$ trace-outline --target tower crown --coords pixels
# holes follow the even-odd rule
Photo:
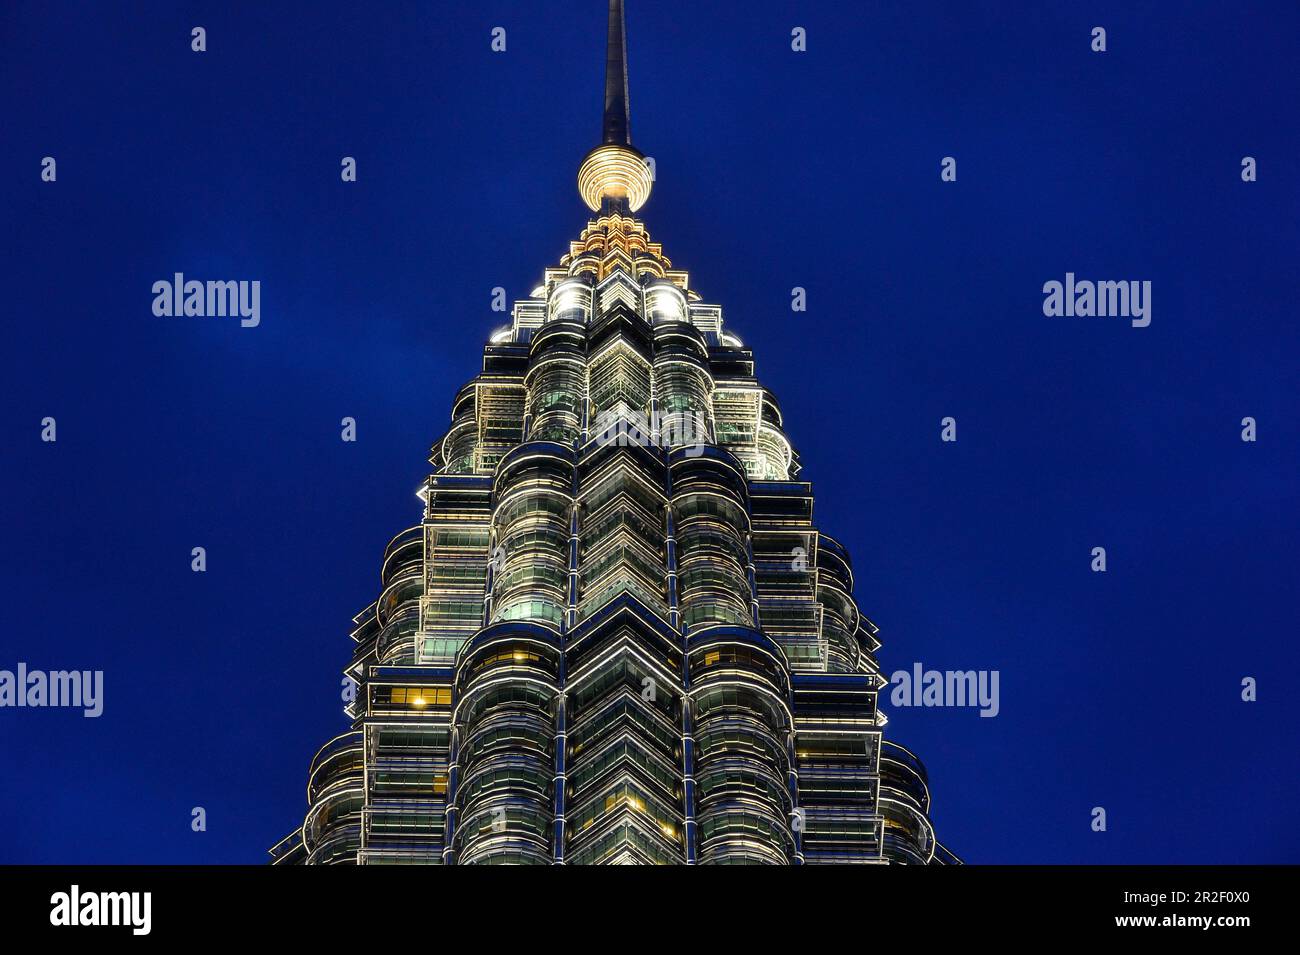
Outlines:
[[[578,189],[585,203],[595,212],[607,207],[636,212],[649,197],[653,182],[643,154],[632,145],[630,133],[630,109],[628,91],[625,20],[623,0],[610,0],[607,39],[603,128],[602,144],[587,154],[578,171]]]
[[[379,597],[355,617],[347,712],[353,728],[320,748],[309,775],[307,815],[272,852],[277,863],[554,864],[946,864],[959,861],[934,838],[926,770],[912,753],[882,738],[877,628],[858,607],[849,552],[813,523],[813,487],[803,479],[775,397],[756,377],[753,353],[723,328],[721,307],[704,303],[634,213],[651,192],[648,164],[630,142],[623,2],[610,0],[602,142],[582,162],[578,186],[596,214],[483,350],[482,370],[455,395],[449,428],[433,446],[421,523],[397,534],[383,555]]]

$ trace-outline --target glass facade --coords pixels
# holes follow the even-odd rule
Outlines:
[[[397,534],[383,556],[379,598],[354,620],[352,731],[326,744],[311,763],[304,824],[270,851],[276,864],[954,863],[933,832],[926,770],[912,753],[883,739],[877,629],[856,605],[849,553],[813,524],[813,491],[783,430],[778,401],[755,377],[754,357],[672,264],[634,213],[651,191],[630,166],[645,168],[626,136],[626,99],[607,89],[606,142],[585,159],[579,186],[594,216],[529,299],[515,303],[512,322],[485,345],[482,371],[454,397],[449,431],[433,447],[423,523]],[[610,2],[610,61],[625,84],[622,3]]]

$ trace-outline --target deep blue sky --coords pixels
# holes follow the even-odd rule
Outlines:
[[[882,667],[1000,670],[1001,715],[981,720],[972,709],[891,710],[890,732],[929,764],[939,836],[970,862],[1300,862],[1297,763],[1297,318],[1300,181],[1295,3],[712,3],[629,0],[633,139],[657,161],[658,184],[643,214],[653,236],[754,352],[817,491],[818,523],[852,549],[861,606],[883,629]],[[383,545],[421,516],[415,494],[458,387],[478,371],[494,285],[524,297],[587,221],[573,173],[599,135],[603,3],[6,3],[0,11],[1,181],[5,336],[1,355],[4,620],[0,667],[104,669],[105,714],[0,709],[0,862],[250,862],[302,820],[308,760],[345,725],[338,693],[351,616],[375,597]],[[262,324],[152,316],[150,284],[178,270],[197,278],[262,280]],[[1083,278],[1151,280],[1153,322],[1043,317],[1041,285],[1070,271]],[[359,182],[340,183],[341,156],[358,158]],[[1259,702],[1240,702],[1241,677],[1259,678]],[[958,443],[939,442],[942,416],[958,418]],[[1258,158],[1259,182],[1240,181],[1241,156]],[[1108,28],[1108,53],[1089,51],[1092,26]],[[958,182],[940,183],[939,160],[957,157]],[[358,419],[358,443],[339,441],[342,416]],[[190,807],[207,808],[209,831],[190,832]],[[789,51],[793,26],[808,28],[809,52]],[[1108,573],[1089,571],[1092,547],[1108,548]],[[190,52],[192,26],[207,27],[208,53]],[[189,571],[193,546],[208,548],[208,573]],[[1091,807],[1107,807],[1109,832],[1090,831]],[[1258,443],[1238,439],[1244,415],[1259,420]],[[808,312],[789,311],[794,285],[808,288]],[[45,415],[58,419],[57,444],[38,440]],[[489,30],[507,28],[507,53],[489,51]],[[39,181],[45,155],[58,159],[57,183]]]

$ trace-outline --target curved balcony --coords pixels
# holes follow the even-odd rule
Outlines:
[[[690,635],[687,648],[696,749],[696,811],[700,836],[699,862],[787,864],[794,855],[794,838],[788,822],[794,807],[788,786],[790,769],[788,744],[793,726],[789,705],[789,675],[783,652],[762,632],[742,627],[716,627]]]
[[[928,864],[934,856],[937,844],[928,815],[930,800],[927,774],[919,759],[907,749],[891,741],[882,741],[879,764],[880,778],[879,811],[885,822],[884,856],[895,863]]]
[[[498,794],[479,800],[473,810],[462,815],[452,840],[452,848],[457,854],[457,865],[488,864],[547,864],[552,861],[550,847],[551,814],[532,798],[514,798],[507,794]]]
[[[493,621],[532,620],[558,627],[562,622],[568,587],[568,542],[573,504],[572,494],[573,466],[568,450],[549,441],[524,444],[501,460],[494,488],[495,502],[493,520],[499,551],[505,558],[492,577],[492,617]]]
[[[313,849],[307,852],[304,864],[311,865],[356,865],[361,842],[360,812],[355,815],[359,821],[355,824],[338,827],[317,841]]]
[[[763,389],[760,417],[762,421],[771,425],[779,430],[783,428],[783,418],[777,398],[769,389]]]
[[[423,568],[422,564],[407,569],[406,576],[395,579],[385,588],[376,604],[376,622],[381,631],[408,614],[415,613],[418,617],[418,602],[424,591]]]
[[[787,760],[787,752],[782,738],[772,732],[770,725],[763,716],[746,712],[734,711],[714,715],[703,725],[697,727],[694,736],[698,755],[704,758],[725,758],[730,755],[742,754],[765,765],[780,765]]]
[[[558,492],[567,494],[572,487],[573,469],[573,453],[566,445],[551,441],[530,441],[519,445],[503,455],[498,463],[493,485],[494,506],[499,507],[516,489],[527,486],[554,487]]]
[[[679,599],[682,623],[689,629],[724,624],[752,624],[752,592],[749,584],[747,539],[750,525],[745,488],[729,463],[702,457],[673,463],[674,495],[672,501],[678,561]]]
[[[574,257],[567,266],[569,275],[575,277],[582,277],[593,280],[599,275],[601,263],[601,257],[598,250],[602,241],[598,238],[588,242],[588,248],[595,246],[597,251],[588,251]]]
[[[714,382],[707,368],[707,360],[686,347],[665,347],[661,345],[654,358],[654,378],[658,424],[662,443],[671,447],[686,447],[693,451],[714,443],[713,393]]]
[[[836,539],[820,531],[817,536],[817,568],[819,572],[832,578],[840,590],[847,594],[852,594],[854,586],[851,557],[847,549]]]
[[[528,437],[530,441],[549,441],[569,446],[580,436],[586,388],[586,370],[585,359],[574,345],[563,351],[553,347],[542,357],[535,360],[526,377],[529,430]]]
[[[785,701],[775,693],[765,681],[737,673],[729,674],[724,673],[717,676],[704,685],[693,687],[690,692],[700,726],[705,719],[724,718],[749,718],[765,726],[774,739],[781,740],[788,731],[789,711]]]
[[[747,512],[748,506],[748,477],[743,464],[730,452],[717,447],[707,446],[700,449],[677,449],[670,453],[669,460],[675,494],[697,490],[725,492]]]
[[[523,528],[551,529],[561,532],[567,540],[569,533],[569,523],[573,508],[573,498],[567,489],[562,489],[557,478],[547,476],[539,472],[510,488],[496,499],[492,520],[494,538],[497,543],[514,536]],[[565,556],[563,552],[551,556],[560,559]]]
[[[530,796],[536,801],[545,802],[550,796],[553,771],[544,754],[498,752],[491,755],[476,758],[469,769],[465,771],[457,792],[457,800],[467,813],[473,813],[480,801],[490,801],[503,794],[519,798]]]
[[[376,657],[380,663],[388,665],[398,665],[402,663],[414,663],[416,635],[419,628],[420,607],[417,600],[408,600],[389,615],[377,638],[375,648]]]
[[[458,693],[464,696],[471,692],[472,684],[504,678],[524,682],[533,682],[554,689],[560,668],[560,655],[555,634],[534,625],[505,625],[493,626],[482,631],[464,646],[457,661],[455,681]]]
[[[365,798],[359,777],[353,786],[346,788],[335,788],[312,804],[304,821],[302,836],[309,864],[354,864],[360,847],[362,822]]]
[[[314,804],[328,794],[330,790],[353,788],[362,780],[364,772],[364,741],[361,731],[350,731],[332,739],[318,750],[311,762],[307,787],[307,800],[309,804]]]
[[[933,859],[937,845],[932,827],[928,819],[909,805],[896,801],[887,795],[888,790],[882,787],[879,803],[879,811],[884,823],[883,857],[892,863],[926,865]]]
[[[689,631],[723,625],[748,625],[753,622],[752,611],[745,597],[750,587],[742,571],[693,555],[679,561],[679,602],[682,624]]]
[[[759,478],[763,480],[776,481],[784,481],[789,479],[790,468],[794,459],[794,453],[791,444],[780,429],[764,422],[759,428],[756,439],[756,449],[763,465]]]
[[[457,393],[452,402],[452,420],[456,419],[466,415],[472,416],[475,411],[477,397],[478,381],[477,377],[465,383]]]
[[[462,738],[473,734],[479,720],[502,713],[521,715],[532,714],[544,719],[549,733],[553,723],[555,701],[559,691],[547,681],[522,679],[481,679],[473,682],[467,690],[457,698],[453,720],[462,727]]]
[[[747,754],[735,754],[719,757],[701,757],[701,768],[696,774],[697,813],[703,814],[709,812],[714,804],[736,802],[748,799],[758,799],[780,810],[778,818],[788,818],[793,808],[786,779],[780,778],[766,761],[758,760]]]
[[[593,296],[592,285],[582,277],[571,277],[558,282],[552,287],[548,302],[548,322],[564,322],[585,325],[591,313]]]
[[[471,401],[468,412],[454,419],[451,428],[441,443],[441,471],[451,474],[462,474],[474,472],[474,458],[478,445],[477,423]]]
[[[823,614],[822,635],[826,645],[826,664],[828,672],[839,673],[854,673],[861,672],[860,664],[861,648],[857,641],[837,615],[829,611]]]
[[[553,354],[572,356],[585,358],[587,329],[585,320],[580,321],[552,320],[537,330],[530,344],[530,362],[535,362]]]
[[[689,309],[685,294],[676,285],[671,282],[656,278],[645,284],[646,318],[654,326],[688,324]]]
[[[535,624],[514,623],[493,626],[481,631],[462,648],[456,665],[454,719],[462,742],[457,756],[462,772],[452,800],[459,809],[452,847],[460,864],[550,861],[551,829],[551,780],[554,774],[555,711],[560,660],[559,635]]]
[[[456,661],[455,687],[461,706],[476,683],[486,682],[513,668],[520,683],[533,682],[554,690],[554,674],[559,666],[559,634],[543,625],[528,621],[507,621],[481,630],[462,647]],[[511,656],[517,652],[526,655],[524,660],[514,661]],[[509,655],[511,659],[494,659],[501,655]]]
[[[700,849],[698,861],[702,864],[750,864],[789,865],[794,851],[794,840],[788,821],[767,807],[746,801],[734,801],[721,804],[699,816]]]
[[[667,270],[663,262],[652,253],[636,252],[633,256],[633,269],[638,280],[662,280],[666,278]]]
[[[850,633],[856,631],[859,621],[859,610],[853,598],[840,586],[840,582],[829,576],[823,577],[819,569],[816,596],[827,612],[835,614],[846,631]]]
[[[687,312],[683,310],[681,318],[673,320],[658,320],[654,322],[652,331],[657,355],[659,352],[680,355],[694,361],[703,369],[708,370],[708,346],[702,332],[686,318]],[[659,285],[647,293],[647,301],[654,297],[663,286]]]
[[[422,567],[424,554],[424,526],[420,524],[406,529],[395,535],[385,549],[381,570],[381,585],[386,586],[397,577],[407,575],[412,567]]]
[[[921,761],[907,749],[892,741],[882,740],[880,755],[880,771],[882,787],[889,787],[899,792],[922,813],[928,813],[930,802],[927,774]]]
[[[477,720],[465,736],[461,745],[462,763],[471,766],[474,760],[502,753],[509,755],[528,752],[547,758],[554,744],[553,725],[549,715],[538,709],[509,708],[490,713]]]
[[[788,698],[790,691],[790,676],[784,654],[778,644],[761,631],[746,627],[722,626],[693,632],[688,641],[688,660],[693,686],[705,684],[717,676],[740,673],[758,679],[781,700]]]

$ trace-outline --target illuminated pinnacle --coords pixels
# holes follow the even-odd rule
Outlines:
[[[607,36],[603,130],[603,142],[584,158],[578,174],[578,187],[583,200],[594,211],[636,212],[648,199],[653,183],[644,156],[631,145],[624,4],[621,0],[610,0]]]

